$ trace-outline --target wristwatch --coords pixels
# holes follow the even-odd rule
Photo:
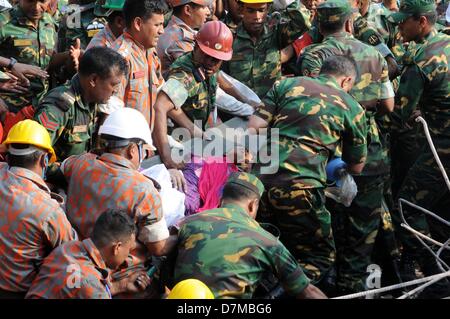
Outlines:
[[[12,69],[17,62],[18,62],[15,58],[11,57],[10,60],[10,62],[6,68],[9,70],[13,70]]]

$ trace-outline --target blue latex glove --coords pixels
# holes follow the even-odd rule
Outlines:
[[[341,177],[337,174],[339,170],[346,167],[348,165],[339,157],[337,157],[328,162],[328,163],[326,167],[327,181],[332,182],[330,183],[337,182],[340,178]]]

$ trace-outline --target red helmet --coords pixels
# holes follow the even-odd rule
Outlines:
[[[196,40],[200,48],[204,53],[217,59],[227,61],[231,59],[233,51],[232,49],[233,39],[233,35],[229,28],[222,22],[218,21],[211,21],[204,24],[199,31],[196,36]]]

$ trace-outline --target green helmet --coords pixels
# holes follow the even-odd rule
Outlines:
[[[125,1],[126,0],[106,0],[104,4],[101,6],[105,9],[109,9],[112,10],[121,11],[123,8]]]
[[[112,12],[117,11],[122,11],[124,6],[125,0],[97,0],[95,4],[94,14],[97,16],[101,16],[105,17],[110,16]]]

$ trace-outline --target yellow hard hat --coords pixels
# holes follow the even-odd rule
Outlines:
[[[7,147],[11,144],[22,144],[31,145],[42,149],[47,151],[51,156],[49,163],[52,163],[56,161],[56,156],[53,148],[51,144],[51,139],[49,134],[45,127],[35,121],[31,120],[24,120],[14,125],[10,130],[6,139],[3,144]]]
[[[259,3],[271,3],[274,1],[272,0],[239,0],[240,2],[252,4]]]
[[[210,289],[201,281],[196,279],[188,279],[178,282],[168,295],[167,299],[214,299],[214,296]]]

